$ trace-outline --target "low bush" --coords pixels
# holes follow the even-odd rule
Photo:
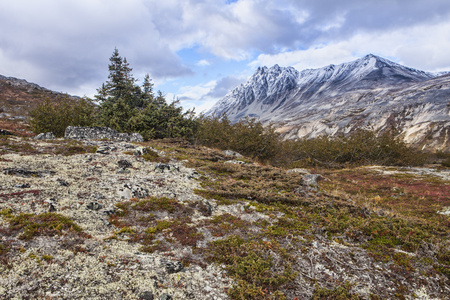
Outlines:
[[[390,132],[380,133],[370,130],[360,129],[346,135],[328,136],[321,136],[309,139],[305,138],[297,140],[283,140],[281,135],[276,132],[273,126],[263,126],[261,122],[249,118],[243,119],[233,124],[225,117],[208,117],[200,116],[199,125],[194,142],[210,147],[218,148],[223,150],[230,149],[263,162],[282,167],[317,167],[336,168],[348,165],[366,165],[370,164],[391,165],[422,165],[425,161],[424,154],[408,146],[397,136]]]
[[[68,97],[63,98],[59,98],[53,101],[47,98],[34,109],[30,113],[30,124],[31,128],[34,133],[53,132],[58,137],[64,136],[65,129],[69,126],[92,126],[94,123],[96,111],[95,106],[90,99],[86,98],[77,99]]]

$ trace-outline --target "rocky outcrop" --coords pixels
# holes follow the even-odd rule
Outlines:
[[[99,140],[106,139],[119,142],[144,142],[142,135],[138,133],[120,133],[113,129],[105,127],[80,127],[70,126],[66,128],[64,138],[68,139],[85,140]]]

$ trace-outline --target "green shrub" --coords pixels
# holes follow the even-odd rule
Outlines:
[[[425,160],[425,155],[414,149],[409,147],[398,137],[391,133],[386,133],[378,134],[374,131],[360,129],[348,135],[339,135],[334,137],[326,136],[322,136],[311,139],[302,139],[294,141],[287,141],[283,142],[277,155],[273,160],[273,164],[289,167],[314,167],[312,166],[332,168],[341,167],[347,165],[368,165],[372,164],[389,165],[422,165]]]
[[[264,127],[261,122],[251,118],[245,118],[234,124],[229,121],[226,116],[218,117],[209,117],[201,116],[199,119],[199,125],[194,140],[195,142],[209,147],[213,147],[225,150],[227,149],[236,151],[243,155],[251,157],[263,161],[270,161],[275,155],[281,142],[280,137],[271,125]]]
[[[59,98],[53,101],[47,98],[34,109],[30,113],[30,125],[33,132],[37,134],[44,132],[53,132],[58,137],[64,136],[65,129],[69,126],[89,126],[93,125],[95,118],[96,110],[95,106],[90,99],[86,98],[77,99],[69,97],[62,98]]]
[[[325,136],[309,139],[305,138],[297,140],[283,140],[271,125],[264,127],[261,122],[251,118],[247,118],[233,124],[225,116],[219,117],[208,117],[200,116],[199,125],[194,141],[205,146],[233,150],[245,155],[276,166],[287,167],[319,167],[336,168],[348,165],[366,165],[370,164],[391,165],[422,165],[425,160],[424,154],[408,146],[397,136],[390,132],[380,133],[370,130],[357,130],[347,135]]]

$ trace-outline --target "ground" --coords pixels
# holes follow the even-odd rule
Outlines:
[[[247,158],[179,141],[153,141],[137,144],[103,141],[36,140],[5,135],[0,141],[0,260],[0,293],[4,299],[152,299],[207,299],[446,299],[450,293],[450,215],[449,170],[433,168],[399,168],[374,166],[334,170],[287,170],[259,164]]]

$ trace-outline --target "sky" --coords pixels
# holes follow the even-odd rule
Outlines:
[[[450,71],[450,0],[211,0],[0,0],[0,75],[22,78],[52,90],[80,96],[94,97],[97,89],[107,80],[109,59],[116,47],[122,57],[126,57],[139,84],[147,73],[152,78],[156,90],[161,90],[169,102],[177,98],[185,109],[194,108],[197,113],[208,109],[228,92],[246,81],[259,66],[292,66],[299,70],[314,68],[351,61],[371,53],[410,67],[431,72]]]

